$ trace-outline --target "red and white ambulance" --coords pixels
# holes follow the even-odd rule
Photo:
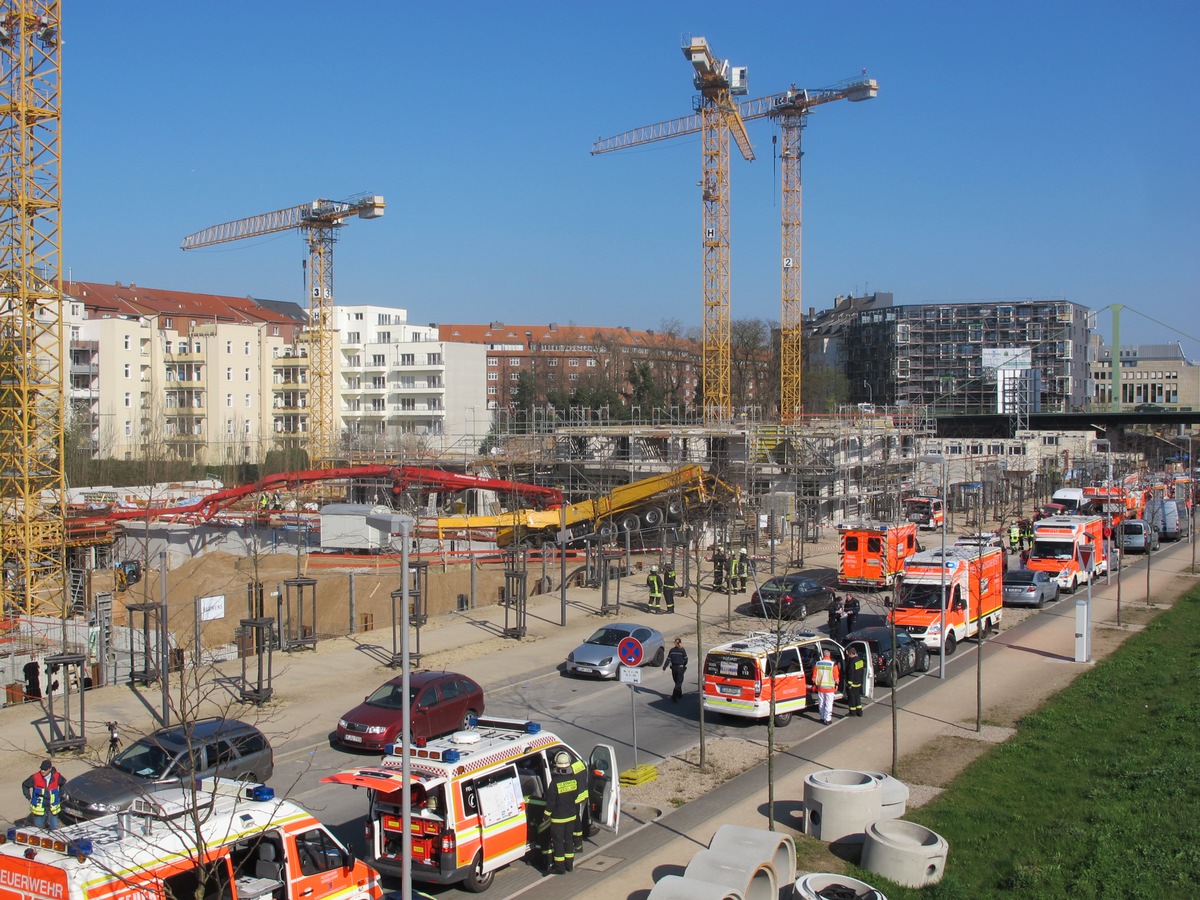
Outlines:
[[[952,655],[959,642],[978,633],[981,626],[985,632],[999,625],[1003,612],[1003,552],[997,547],[955,546],[924,551],[907,559],[888,618],[914,638],[923,641],[929,650]],[[941,634],[943,609],[945,617],[945,635]]]
[[[1104,539],[1105,519],[1095,516],[1068,515],[1048,517],[1034,524],[1034,541],[1027,564],[1031,570],[1049,572],[1063,589],[1072,594],[1079,586],[1108,571],[1107,543]]]
[[[837,576],[840,585],[882,588],[891,586],[902,569],[905,559],[917,552],[917,526],[912,522],[896,525],[874,522],[860,522],[839,526],[840,542]]]
[[[321,781],[368,788],[366,839],[371,862],[382,874],[402,875],[403,803],[410,803],[412,846],[412,878],[417,881],[439,884],[462,883],[467,890],[480,893],[492,885],[496,871],[538,848],[553,757],[565,750],[574,763],[585,761],[556,735],[542,731],[538,723],[515,719],[489,717],[476,719],[474,727],[411,747],[409,759],[411,790],[403,789],[400,747],[393,744],[380,764],[353,768],[325,777]],[[586,836],[595,825],[616,832],[620,809],[620,788],[615,751],[611,745],[597,745],[586,762],[589,798],[580,808]]]
[[[130,811],[72,824],[54,831],[16,826],[0,837],[0,900],[283,900],[380,900],[382,893],[377,872],[353,856],[321,822],[293,802],[276,798],[271,787],[208,778],[195,786],[137,797]]]

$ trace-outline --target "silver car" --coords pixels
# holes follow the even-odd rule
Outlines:
[[[1016,569],[1005,573],[1003,580],[1004,604],[1009,605],[1027,605],[1041,608],[1045,602],[1058,600],[1060,588],[1055,578],[1049,572],[1026,569]]]
[[[662,633],[650,627],[633,623],[614,623],[600,628],[568,655],[565,668],[566,673],[605,678],[616,678],[622,663],[618,655],[618,647],[625,638],[632,637],[640,642],[643,652],[641,665],[661,666],[665,657],[665,643]]]

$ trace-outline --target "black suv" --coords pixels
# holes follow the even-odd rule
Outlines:
[[[218,776],[264,782],[273,774],[273,752],[265,736],[254,726],[238,720],[215,717],[165,728],[137,740],[105,765],[70,779],[63,796],[63,817],[73,821],[98,817],[126,810],[135,799],[155,792],[179,787],[196,779]]]

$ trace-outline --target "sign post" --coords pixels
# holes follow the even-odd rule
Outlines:
[[[637,638],[630,636],[621,640],[618,646],[618,655],[622,664],[619,670],[620,682],[629,684],[631,700],[632,734],[634,769],[638,769],[637,751],[636,708],[635,696],[636,688],[641,682],[641,671],[639,667],[644,655],[642,644]]]
[[[1081,566],[1087,573],[1088,581],[1088,592],[1086,601],[1076,601],[1076,631],[1075,662],[1091,662],[1092,621],[1091,612],[1094,548],[1091,544],[1085,543],[1079,547],[1078,553]]]

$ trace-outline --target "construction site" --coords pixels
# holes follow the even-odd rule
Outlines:
[[[43,696],[41,671],[61,674],[45,692],[71,710],[71,692],[122,681],[151,683],[174,667],[309,648],[323,637],[377,630],[394,634],[405,597],[416,629],[427,616],[501,602],[513,612],[505,636],[522,638],[525,598],[573,583],[592,586],[605,596],[615,576],[661,560],[680,567],[683,590],[696,591],[714,547],[740,547],[773,566],[804,566],[806,544],[819,540],[822,530],[860,520],[901,522],[908,495],[940,496],[966,528],[1013,517],[1083,470],[1109,472],[1123,461],[1088,432],[970,441],[939,441],[929,405],[846,404],[827,416],[806,414],[802,404],[803,344],[800,279],[800,133],[812,108],[835,100],[871,100],[879,85],[865,76],[830,88],[786,90],[747,102],[745,70],[715,56],[703,37],[687,37],[682,47],[698,90],[697,113],[597,142],[594,155],[686,134],[700,135],[703,287],[700,389],[692,404],[609,422],[601,410],[493,407],[489,440],[456,448],[448,459],[406,459],[401,451],[341,459],[332,274],[334,236],[347,219],[381,217],[383,197],[321,200],[208,228],[184,239],[184,249],[290,230],[307,241],[308,319],[278,361],[272,450],[300,453],[309,466],[247,483],[68,484],[65,465],[72,340],[65,326],[62,252],[60,3],[55,0],[6,0],[0,7],[5,68],[1,158],[12,190],[0,198],[0,266],[5,272],[0,321],[0,547],[3,563],[0,669],[12,704]],[[778,410],[734,407],[730,386],[729,177],[731,139],[746,160],[754,157],[745,122],[770,119],[782,129],[781,285]],[[172,366],[166,412],[179,421],[165,442],[173,450],[194,442],[204,398],[187,347],[174,354],[168,341],[163,359]],[[64,715],[55,746],[70,748],[82,740],[83,724]],[[240,688],[251,701],[267,692],[260,664]],[[140,438],[147,453],[158,432],[145,425]]]

